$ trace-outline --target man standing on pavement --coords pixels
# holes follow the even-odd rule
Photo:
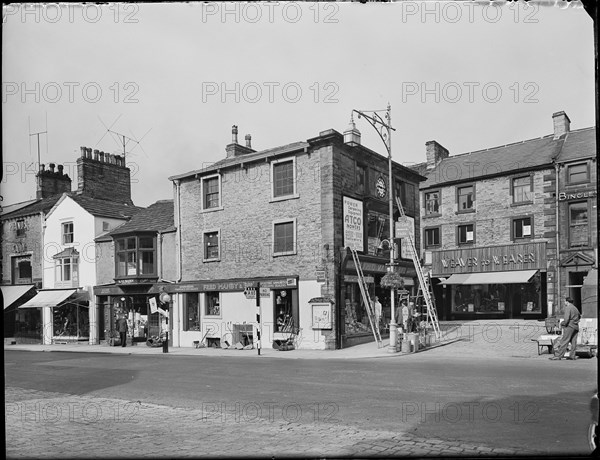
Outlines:
[[[379,301],[379,297],[375,296],[374,307],[375,322],[378,328],[380,327],[380,323],[382,315],[382,305]]]
[[[565,359],[576,360],[576,353],[577,339],[579,327],[580,313],[573,303],[575,301],[570,297],[566,297],[565,302],[564,319],[562,325],[563,329],[562,336],[560,343],[555,351],[555,356],[548,358],[551,360],[558,360],[562,359],[566,352],[569,343],[571,343],[571,347],[570,356]]]
[[[126,347],[127,334],[128,330],[128,326],[127,321],[124,316],[121,316],[117,321],[117,329],[120,335],[121,345],[121,347]]]

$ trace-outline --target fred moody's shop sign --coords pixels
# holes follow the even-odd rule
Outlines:
[[[519,244],[499,246],[438,251],[433,253],[433,272],[437,275],[449,275],[457,273],[471,273],[541,269],[546,270],[546,242]]]
[[[358,251],[364,251],[363,240],[364,231],[363,220],[363,202],[358,200],[343,196],[343,217],[344,239],[344,246],[352,248]]]

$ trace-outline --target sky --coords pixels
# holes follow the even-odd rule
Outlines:
[[[454,155],[552,134],[552,113],[566,111],[573,130],[594,126],[594,69],[593,22],[579,2],[458,3],[409,1],[390,3],[196,3],[77,5],[9,5],[3,7],[2,51],[2,94],[3,174],[0,189],[3,206],[35,198],[39,137],[41,163],[64,164],[76,190],[75,163],[82,145],[114,154],[123,152],[122,140],[115,133],[126,136],[126,161],[131,170],[133,203],[142,207],[173,196],[173,184],[167,177],[202,168],[225,157],[225,146],[231,142],[231,125],[239,126],[239,144],[251,133],[253,149],[262,150],[309,139],[328,129],[347,130],[352,110],[384,110],[390,103],[392,118],[392,158],[405,166],[425,161],[425,142],[435,139]],[[374,129],[364,120],[355,119],[364,145],[384,155],[385,148]]]

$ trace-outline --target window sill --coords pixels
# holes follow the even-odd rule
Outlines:
[[[441,247],[441,245],[437,245],[435,246],[427,246],[423,249],[428,250],[439,250]]]
[[[272,197],[269,201],[270,203],[288,200],[294,199],[298,199],[299,198],[299,194],[294,194],[292,195],[288,195],[280,197]]]
[[[458,245],[462,247],[463,246],[473,246],[474,244],[474,242],[459,242]]]
[[[511,202],[510,207],[515,207],[528,205],[532,205],[534,204],[533,201],[525,201],[523,202],[512,203]]]
[[[219,258],[213,258],[209,259],[203,259],[202,262],[205,263],[215,262],[219,262],[222,260]]]
[[[590,180],[588,178],[587,180],[578,182],[568,182],[564,185],[567,187],[572,186],[579,186],[583,185],[590,184]]]
[[[467,210],[460,210],[455,212],[456,215],[463,214],[467,214],[474,213],[477,211],[474,209],[469,209]]]
[[[295,255],[298,253],[295,251],[289,251],[291,252],[286,252],[274,253],[272,257],[276,257],[291,256]]]
[[[203,213],[206,213],[220,211],[224,210],[223,206],[219,206],[220,207],[209,208],[203,209],[199,212]]]
[[[434,218],[440,217],[443,215],[440,213],[437,213],[433,214],[427,214],[422,216],[423,219]]]
[[[204,315],[204,319],[222,319],[222,315]]]

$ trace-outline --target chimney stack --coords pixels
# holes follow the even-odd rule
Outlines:
[[[246,142],[246,146],[238,145],[238,129],[237,125],[232,125],[232,143],[226,146],[226,157],[228,158],[255,152],[251,147],[251,135],[245,135]]]
[[[56,164],[52,163],[49,163],[49,169],[45,171],[45,165],[40,163],[39,171],[37,175],[37,183],[36,198],[41,199],[71,191],[71,180],[68,175],[63,173],[63,165],[58,165],[58,171],[55,171]]]
[[[553,114],[554,139],[557,139],[566,134],[570,132],[570,119],[564,111],[560,111]]]
[[[77,189],[77,193],[93,198],[120,203],[126,203],[133,206],[131,198],[131,185],[130,170],[125,165],[125,163],[120,155],[115,155],[95,149],[92,156],[92,148],[82,147],[81,150],[82,154],[77,160],[78,185]]]
[[[428,170],[434,169],[441,161],[449,156],[449,151],[436,141],[427,141],[426,144],[427,171]]]

